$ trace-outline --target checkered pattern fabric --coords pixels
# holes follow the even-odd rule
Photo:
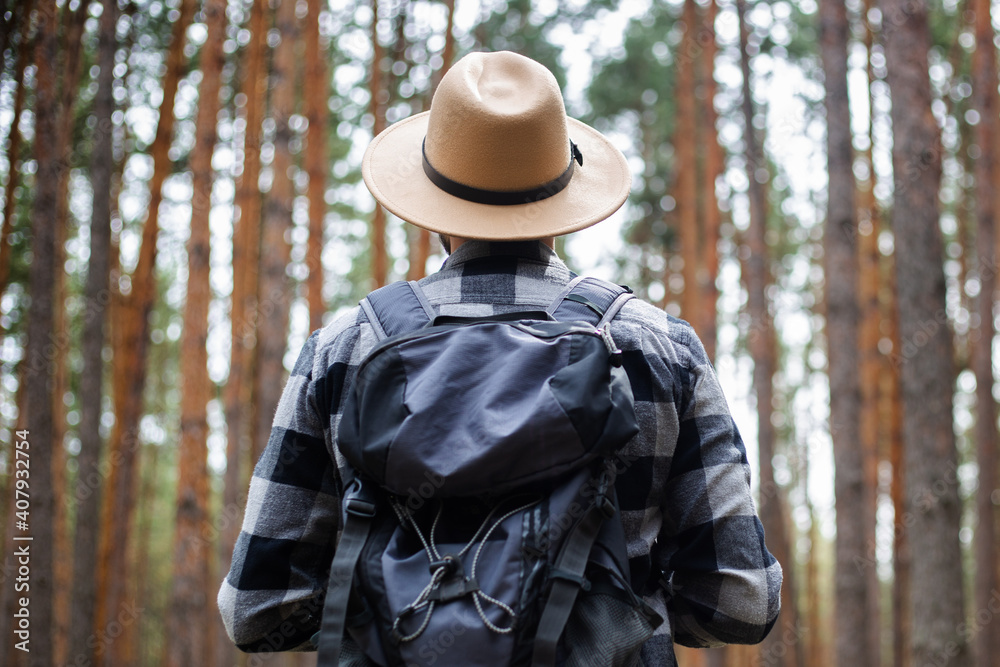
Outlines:
[[[634,588],[666,621],[643,648],[644,665],[674,666],[673,642],[698,647],[761,641],[778,617],[781,567],[767,549],[750,491],[750,470],[743,445],[705,350],[689,325],[640,300],[631,299],[612,323],[612,336],[622,350],[642,431],[623,449],[617,485]],[[339,523],[342,458],[337,450],[336,436],[342,405],[357,366],[376,341],[372,327],[358,307],[310,336],[284,389],[267,446],[253,473],[243,525],[230,570],[218,594],[218,604],[230,637],[245,651],[309,650],[311,637],[317,630]],[[550,248],[538,242],[471,242],[461,245],[438,272],[420,281],[427,297],[439,314],[470,317],[546,308],[574,276]]]

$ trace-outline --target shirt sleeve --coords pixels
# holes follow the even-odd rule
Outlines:
[[[241,650],[251,652],[313,649],[309,640],[319,628],[323,598],[339,522],[339,478],[325,442],[325,406],[318,405],[316,367],[318,331],[308,339],[282,393],[265,450],[256,465],[251,479],[242,528],[235,547],[231,568],[218,593],[218,606],[229,636]]]
[[[702,345],[688,325],[680,323],[686,333],[682,347],[691,357],[680,361],[679,433],[662,504],[664,524],[658,551],[676,643],[694,647],[707,647],[730,643],[757,643],[763,639],[776,621],[780,607],[781,567],[765,545],[764,532],[751,495],[750,468],[742,441],[713,368]]]

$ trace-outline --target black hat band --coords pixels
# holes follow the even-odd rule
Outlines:
[[[562,191],[569,184],[574,172],[574,162],[583,165],[583,156],[576,144],[570,141],[570,160],[567,169],[558,177],[535,188],[513,191],[497,191],[478,188],[459,183],[438,172],[430,163],[426,155],[426,137],[422,144],[423,170],[434,185],[449,194],[471,202],[490,205],[518,205],[532,203],[546,199]]]

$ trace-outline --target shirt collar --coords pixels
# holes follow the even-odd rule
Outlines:
[[[519,259],[530,260],[546,264],[553,263],[563,263],[555,251],[544,243],[536,240],[516,241],[498,241],[468,240],[458,247],[445,261],[443,269],[453,269],[472,260],[488,257],[510,256]]]

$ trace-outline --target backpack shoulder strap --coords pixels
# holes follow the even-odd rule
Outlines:
[[[533,649],[532,667],[550,667],[556,663],[558,640],[562,634],[581,589],[590,587],[584,576],[591,551],[603,524],[618,512],[614,496],[615,471],[613,465],[607,465],[604,472],[597,479],[596,493],[592,502],[567,536],[549,576],[553,580],[549,596],[540,618]]]
[[[435,319],[435,312],[416,281],[399,281],[373,291],[359,303],[375,330],[379,340],[422,328]]]
[[[320,631],[313,636],[313,641],[317,644],[318,656],[317,667],[337,667],[340,663],[341,644],[343,639],[350,593],[356,566],[368,537],[377,507],[376,501],[369,488],[356,478],[345,492],[343,502],[344,526],[331,565]]]
[[[546,311],[558,321],[585,321],[600,328],[612,319],[626,302],[633,297],[631,289],[596,278],[579,276],[570,282],[564,291],[549,307]]]

